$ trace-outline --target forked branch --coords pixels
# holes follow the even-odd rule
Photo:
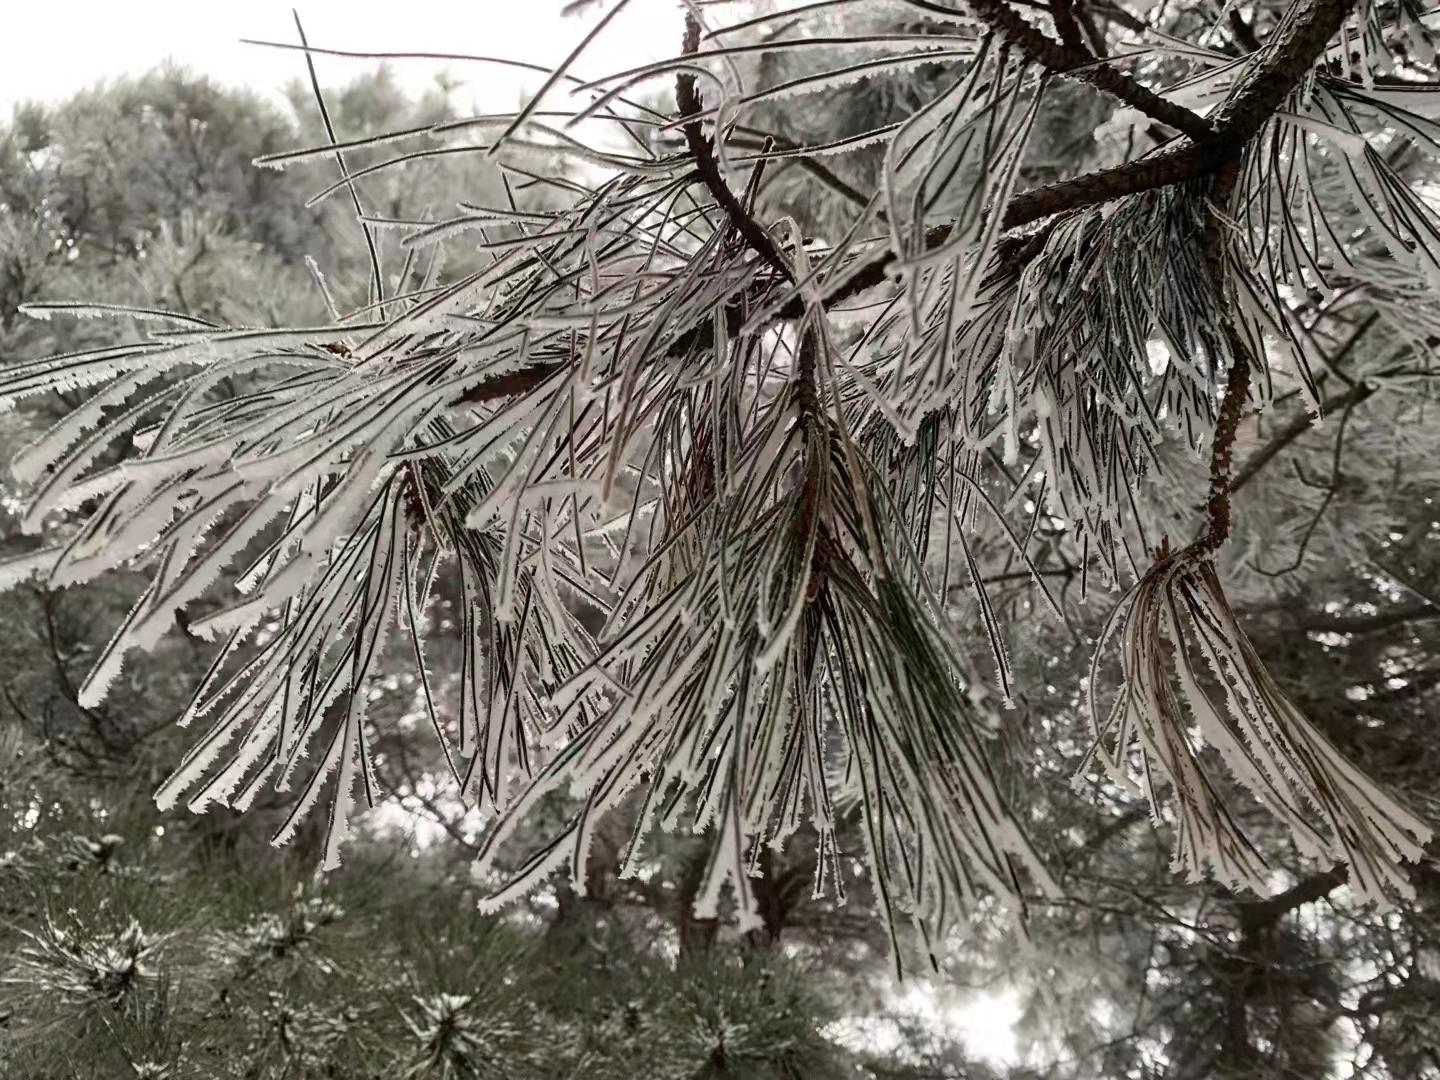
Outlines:
[[[967,0],[975,15],[1016,46],[1032,61],[1045,67],[1048,71],[1089,84],[1156,120],[1180,131],[1198,143],[1208,143],[1216,137],[1215,129],[1205,118],[1156,94],[1127,74],[1098,59],[1077,39],[1070,43],[1056,42],[1021,18],[1004,0]],[[1056,17],[1057,23],[1073,26],[1073,13],[1062,7]],[[1070,24],[1062,23],[1068,15]]]
[[[1015,194],[1001,211],[1004,229],[1019,229],[1043,218],[1211,174],[1261,130],[1342,27],[1355,0],[1294,0],[1226,103],[1215,115],[1213,140],[1202,143],[1187,138],[1147,156],[1113,167]],[[888,251],[872,260],[829,298],[831,303],[839,303],[885,281],[885,266],[894,256]]]

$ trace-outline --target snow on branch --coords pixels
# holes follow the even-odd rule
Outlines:
[[[816,888],[841,888],[835,807],[858,805],[874,889],[891,927],[913,921],[932,951],[989,895],[1010,901],[1052,884],[1023,827],[971,653],[991,658],[1002,700],[1014,695],[1004,621],[986,587],[987,569],[1042,581],[1039,534],[1112,583],[1138,578],[1118,616],[1126,683],[1093,752],[1120,777],[1137,766],[1159,821],[1176,829],[1177,867],[1261,887],[1262,858],[1207,772],[1200,739],[1315,858],[1346,861],[1363,896],[1398,893],[1429,827],[1340,756],[1266,673],[1224,595],[1216,565],[1233,516],[1230,459],[1239,422],[1284,366],[1317,398],[1315,324],[1293,298],[1348,290],[1418,349],[1437,335],[1440,232],[1433,210],[1390,152],[1401,139],[1432,159],[1440,142],[1427,97],[1376,79],[1391,28],[1366,3],[1361,57],[1346,0],[1294,0],[1256,52],[1234,61],[1191,48],[1199,76],[1153,90],[1090,53],[1062,24],[1058,43],[993,0],[960,8],[915,0],[895,5],[805,5],[787,29],[768,16],[705,33],[689,15],[680,56],[593,81],[574,74],[583,48],[518,112],[457,122],[501,131],[475,152],[565,199],[559,208],[473,206],[431,221],[368,216],[357,191],[414,154],[352,170],[340,156],[437,129],[340,137],[270,164],[339,163],[340,177],[366,238],[372,306],[321,326],[268,330],[209,326],[160,310],[59,303],[31,306],[35,316],[125,314],[171,327],[141,341],[0,368],[0,407],[23,408],[45,391],[88,391],[82,403],[17,457],[24,527],[58,541],[0,566],[0,581],[85,582],[124,564],[149,573],[149,585],[100,657],[80,696],[98,702],[135,649],[152,649],[180,613],[196,634],[222,642],[181,723],[210,725],[157,796],[164,805],[247,807],[266,786],[295,796],[277,844],[328,805],[327,867],[335,865],[358,803],[378,799],[370,689],[389,663],[415,661],[416,695],[464,798],[497,815],[480,860],[498,906],[565,865],[583,892],[590,841],[601,815],[640,803],[625,871],[638,872],[653,827],[709,831],[716,845],[698,903],[713,915],[728,889],[748,925],[763,851],[806,837],[820,848]],[[1166,438],[1212,454],[1212,490],[1201,538],[1151,566],[1139,485]],[[1182,132],[1160,145],[1092,138],[1080,155],[1053,154],[1046,133],[1090,86]],[[895,88],[883,118],[816,136],[774,137],[765,129],[776,110],[857,89]],[[463,244],[473,270],[387,296],[379,279],[380,227],[406,250]],[[832,229],[777,208],[787,161],[830,164],[789,173],[845,204]],[[666,117],[626,96],[649,79],[676,80],[678,116]],[[966,633],[946,605],[953,580],[967,579],[978,631]],[[530,827],[559,801],[570,819],[538,844]],[[628,136],[624,151],[583,138],[593,120]],[[439,641],[458,639],[458,671],[432,669]],[[987,567],[982,534],[1005,551],[1003,567]],[[568,127],[549,107],[571,89]]]

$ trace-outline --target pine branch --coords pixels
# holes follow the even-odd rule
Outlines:
[[[958,478],[1005,521],[963,460],[967,431],[926,421],[898,459],[878,407],[842,394],[824,307],[797,287],[813,277],[807,248],[754,210],[769,139],[747,184],[721,171],[730,127],[707,132],[695,66],[675,86],[686,156],[647,159],[557,214],[508,214],[568,227],[520,230],[526,253],[438,289],[439,262],[396,319],[270,332],[215,328],[89,358],[0,380],[0,392],[112,384],[66,435],[78,448],[49,475],[30,453],[25,468],[42,486],[26,516],[74,509],[91,459],[124,434],[144,456],[135,483],[85,524],[72,576],[102,573],[101,559],[159,552],[168,563],[78,696],[103,694],[128,649],[149,645],[285,512],[285,532],[239,580],[256,595],[196,625],[233,633],[186,715],[208,711],[237,680],[224,673],[261,612],[286,607],[275,644],[244,671],[245,699],[225,706],[216,730],[243,743],[224,763],[216,741],[198,747],[161,791],[164,806],[204,779],[191,805],[249,801],[267,778],[251,766],[320,760],[281,837],[335,781],[327,864],[374,769],[364,690],[391,630],[409,629],[427,709],[449,763],[420,648],[442,554],[454,553],[462,595],[460,752],[477,765],[459,784],[507,815],[484,851],[494,853],[554,783],[588,795],[574,825],[501,895],[530,887],[575,840],[576,894],[583,893],[592,826],[643,783],[660,803],[678,777],[697,821],[729,828],[731,848],[701,891],[711,910],[728,877],[749,917],[747,877],[807,816],[833,854],[825,735],[840,728],[856,762],[876,891],[886,911],[915,910],[935,933],[978,888],[1021,896],[1012,854],[1038,879],[1044,871],[1005,804],[955,674],[959,644],[922,593],[933,507],[955,505]],[[1210,371],[1159,419],[1210,415],[1213,383],[1224,380],[1202,536],[1138,582],[1125,632],[1125,696],[1095,738],[1112,773],[1138,769],[1159,818],[1154,775],[1177,802],[1177,867],[1261,887],[1269,875],[1205,771],[1218,757],[1319,856],[1346,860],[1356,896],[1393,895],[1429,828],[1344,762],[1265,670],[1220,586],[1214,554],[1230,533],[1232,494],[1304,429],[1234,470],[1233,450],[1252,379],[1261,373],[1260,327],[1238,297],[1250,267],[1230,224],[1242,154],[1267,158],[1275,109],[1292,100],[1349,4],[1295,0],[1258,54],[1238,64],[1229,102],[1192,137],[1120,167],[1009,197],[1042,98],[1013,69],[1021,49],[1056,73],[1150,93],[1104,64],[1078,0],[1053,0],[1059,45],[996,0],[974,0],[1016,44],[988,103],[967,92],[940,130],[917,122],[887,161],[887,184],[917,175],[900,151],[944,132],[1003,134],[976,160],[963,143],[951,179],[982,173],[952,228],[927,227],[929,170],[903,223],[851,189],[864,214],[816,274],[832,305],[877,283],[911,306],[909,322],[881,314],[856,350],[884,372],[898,427],[961,400],[959,378],[1015,384],[1002,420],[1081,407],[1106,370],[1041,400],[1027,373],[1116,352],[1146,396],[1146,327],[1175,325],[1178,351],[1210,359]],[[550,729],[570,740],[518,802],[510,796],[531,744],[490,740],[496,689],[517,705],[516,730]],[[160,373],[166,365],[201,363],[155,435],[134,427],[165,397],[147,398],[92,436],[79,430]],[[1057,509],[1116,550],[1126,536],[1091,527],[1089,510],[1115,501],[1079,484],[1064,506],[1038,491],[1028,532],[1010,538],[1025,563],[1042,514]],[[1060,249],[1073,259],[1042,280],[1011,326],[985,336],[985,312],[1012,300],[1015,265]],[[269,363],[285,367],[269,387],[211,406],[212,362]],[[982,614],[1006,697],[1010,687],[1000,625],[981,587]],[[1114,206],[1118,219],[1073,211],[1182,179],[1194,185]],[[1114,273],[1092,315],[1074,299],[1092,269]],[[316,337],[382,327],[361,346],[322,355]],[[907,261],[901,282],[891,282],[883,236],[892,223]],[[448,400],[486,412],[457,432],[436,412]],[[1128,303],[1173,270],[1173,302]],[[245,516],[203,548],[194,539],[234,506]],[[570,605],[569,592],[607,619],[601,639]],[[614,567],[586,568],[591,538],[615,551]],[[1139,807],[1100,829],[1097,843],[1145,817]],[[596,378],[572,396],[581,355],[595,358]],[[981,215],[981,248],[949,245]],[[649,492],[657,493],[647,535],[631,529]],[[612,517],[610,494],[634,489],[631,514]],[[1218,684],[1229,692],[1227,717],[1204,697]],[[715,765],[703,783],[678,748]],[[1110,466],[1086,463],[1065,475],[1087,481]],[[685,19],[685,53],[699,49],[695,16]],[[675,213],[670,197],[690,191],[699,205]],[[1128,448],[1096,425],[1098,450]],[[1267,291],[1259,315],[1288,314]],[[970,71],[980,87],[996,49]],[[1410,693],[1438,671],[1418,665]],[[949,307],[925,298],[949,283]],[[759,912],[779,936],[779,909]],[[967,548],[970,581],[986,580]],[[328,751],[306,744],[333,729]]]
[[[1238,778],[1284,820],[1303,847],[1350,866],[1345,873],[1361,898],[1383,900],[1413,893],[1403,865],[1416,861],[1432,834],[1429,825],[1349,763],[1302,714],[1266,670],[1224,594],[1213,558],[1231,534],[1232,455],[1252,376],[1259,364],[1236,324],[1229,297],[1227,221],[1245,146],[1264,126],[1345,19],[1349,3],[1321,0],[1309,8],[1293,3],[1268,46],[1219,115],[1218,126],[1226,140],[1207,172],[1213,176],[1211,202],[1200,252],[1224,349],[1206,348],[1213,365],[1228,351],[1230,368],[1214,431],[1204,533],[1174,555],[1162,544],[1154,563],[1131,592],[1124,620],[1124,687],[1107,720],[1090,701],[1097,737],[1103,762],[1113,771],[1136,748],[1149,802],[1159,809],[1153,777],[1168,782],[1178,818],[1175,865],[1195,873],[1207,864],[1220,878],[1260,890],[1264,883],[1265,861],[1218,796],[1188,736],[1189,727],[1198,717],[1204,743],[1213,744]],[[1243,995],[1234,998],[1224,1054],[1237,1063],[1251,1056]],[[1228,717],[1221,714],[1198,679],[1192,652],[1206,657],[1228,694]],[[1283,747],[1280,759],[1256,751],[1257,747]]]
[[[808,596],[813,603],[823,587],[824,526],[821,520],[821,479],[826,457],[826,427],[824,411],[820,401],[817,365],[817,331],[812,324],[801,329],[797,350],[795,384],[797,418],[802,433],[804,476],[799,496],[802,511],[796,525],[819,535]],[[714,156],[712,141],[704,135],[699,116],[703,108],[694,74],[683,71],[676,79],[676,102],[681,116],[695,118],[682,125],[686,141],[698,173],[717,204],[725,210],[731,224],[750,247],[788,283],[795,284],[795,273],[762,226],[746,209],[725,182]],[[697,50],[701,28],[693,14],[687,13],[682,53],[689,56]],[[734,333],[742,316],[739,306],[730,303],[725,309],[727,331]]]
[[[1263,900],[1237,902],[1237,911],[1247,936],[1269,927],[1300,907],[1324,898],[1349,880],[1349,867],[1340,863],[1328,870],[1304,879],[1285,891]]]
[[[1187,138],[1138,160],[1015,194],[1004,207],[1002,222],[1005,230],[1015,230],[1045,218],[1207,175],[1238,151],[1264,125],[1342,25],[1355,0],[1295,0],[1230,99],[1217,113],[1212,142],[1202,145]],[[741,207],[716,170],[707,178],[700,157],[696,159],[702,178],[745,238],[772,265],[786,265],[767,234]],[[826,299],[826,307],[834,307],[886,282],[893,253],[887,249],[869,260]],[[554,371],[547,365],[501,376],[505,384],[483,383],[464,395],[457,403],[489,400],[531,389]],[[678,336],[668,352],[673,356],[711,346],[711,323],[707,321]],[[806,305],[797,296],[779,310],[778,318],[792,321],[803,317]],[[745,320],[738,303],[725,307],[726,324],[733,332]],[[945,242],[950,229],[939,226],[926,239],[932,249]],[[1024,249],[1024,239],[1000,245],[1002,253]],[[681,106],[686,114],[699,112],[698,95]],[[711,164],[710,141],[697,132]],[[676,83],[686,80],[693,95],[694,75],[681,75]]]
[[[1216,113],[1215,126],[1222,141],[1233,146],[1242,145],[1256,134],[1280,107],[1293,89],[1310,70],[1332,37],[1339,32],[1356,0],[1293,0],[1280,22],[1253,59],[1249,72],[1243,77],[1239,88]]]
[[[1232,33],[1237,43],[1245,52],[1250,53],[1258,51],[1261,46],[1255,35],[1254,28],[1236,8],[1230,8],[1228,18]]]
[[[1186,140],[1151,155],[1118,166],[1018,193],[1004,207],[1003,227],[1011,231],[1045,218],[1205,175],[1213,171],[1261,128],[1340,28],[1354,0],[1295,0],[1237,91],[1217,114],[1211,145]],[[766,261],[788,275],[789,268],[764,229],[747,214],[717,172],[711,145],[697,122],[686,126],[686,138],[704,182],[741,234]],[[833,307],[885,282],[892,253],[887,250],[869,261],[826,300]],[[492,390],[488,382],[467,393],[460,401],[481,401],[531,389],[551,373],[550,367],[529,369],[533,374],[510,373],[500,377],[508,382]],[[680,336],[671,347],[671,356],[710,346],[711,329],[708,322]],[[677,76],[677,94],[683,114],[692,115],[701,111],[693,73]],[[1054,49],[1063,48],[1036,32],[996,0],[980,0],[977,11],[995,4],[1011,19]],[[804,303],[797,297],[779,311],[780,319],[795,320],[804,314]],[[687,17],[686,46],[692,53],[698,44],[698,26]],[[726,321],[737,328],[744,319],[738,306],[726,307]],[[928,246],[940,246],[949,236],[948,228],[933,229]]]
[[[683,126],[685,137],[700,176],[717,203],[727,212],[731,223],[751,247],[787,281],[794,284],[794,272],[761,224],[753,218],[730,190],[720,173],[714,154],[712,141],[704,136],[699,116],[702,106],[693,73],[681,73],[676,79],[676,96],[681,116],[697,117]],[[823,412],[819,401],[816,366],[816,348],[814,329],[807,329],[801,336],[798,352],[797,381],[797,404],[800,423],[808,443],[823,423]],[[693,15],[687,13],[683,50],[684,55],[692,55],[698,47],[700,25]],[[807,469],[805,500],[814,497],[811,469]],[[731,308],[726,307],[727,326],[730,320]]]
[[[1042,218],[1095,205],[1202,176],[1212,171],[1224,157],[1228,147],[1202,146],[1185,140],[1144,157],[1117,166],[1020,192],[1010,199],[1003,211],[1002,226],[1008,230],[1021,228]]]
[[[824,523],[821,519],[822,495],[821,480],[827,457],[825,417],[819,396],[817,367],[818,333],[812,322],[802,330],[799,346],[796,379],[796,398],[797,416],[803,442],[803,457],[805,473],[800,492],[801,513],[797,517],[797,527],[817,536],[810,568],[811,579],[807,588],[807,599],[813,604],[825,586],[825,569],[829,556],[829,546]],[[809,539],[806,535],[802,540],[807,543]]]
[[[1295,0],[1234,94],[1216,115],[1214,142],[1205,146],[1186,139],[1145,157],[1124,164],[1018,193],[1004,206],[1002,222],[1005,230],[1017,229],[1047,217],[1210,174],[1258,132],[1323,51],[1330,38],[1340,29],[1355,0]],[[884,268],[893,255],[887,252],[871,261],[830,298],[830,304],[840,303],[886,280]],[[936,232],[931,246],[942,244],[949,232]]]
[[[1098,61],[1079,38],[1073,15],[1067,11],[1056,20],[1065,34],[1065,18],[1074,29],[1074,42],[1067,44],[1056,42],[1025,21],[1002,0],[968,0],[969,6],[976,16],[1013,43],[1032,61],[1045,67],[1048,71],[1092,85],[1158,121],[1179,130],[1201,144],[1212,141],[1217,134],[1211,124],[1190,110],[1166,100],[1142,85],[1130,76]]]
[[[1228,538],[1232,524],[1230,498],[1233,451],[1254,365],[1247,346],[1235,328],[1225,294],[1225,249],[1222,214],[1226,212],[1239,172],[1239,154],[1231,154],[1217,174],[1212,197],[1211,215],[1203,242],[1203,252],[1220,324],[1231,352],[1231,366],[1213,437],[1210,474],[1210,489],[1206,504],[1207,532],[1191,546],[1195,553],[1214,553]]]

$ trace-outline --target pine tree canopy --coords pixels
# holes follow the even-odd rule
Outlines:
[[[1247,629],[1246,604],[1265,580],[1314,567],[1311,539],[1430,615],[1438,606],[1328,507],[1344,488],[1346,427],[1371,398],[1394,402],[1393,424],[1359,448],[1385,497],[1412,502],[1436,490],[1436,346],[1440,341],[1440,83],[1433,40],[1440,20],[1414,0],[1265,0],[1220,8],[1083,0],[819,0],[810,4],[688,3],[675,10],[675,57],[597,78],[586,64],[624,0],[573,3],[580,46],[521,109],[359,133],[335,126],[300,34],[326,139],[255,159],[313,182],[310,203],[351,217],[349,276],[309,260],[317,318],[294,326],[84,296],[25,303],[27,316],[137,319],[133,339],[45,357],[4,357],[0,405],[21,414],[59,393],[68,411],[13,459],[28,550],[0,564],[0,583],[61,587],[136,570],[148,584],[77,691],[82,707],[99,706],[133,654],[177,633],[218,644],[180,724],[197,728],[192,748],[155,794],[161,808],[249,807],[263,791],[289,793],[276,845],[325,816],[324,866],[337,867],[351,822],[377,800],[375,682],[403,667],[457,792],[490,817],[474,870],[488,911],[516,900],[563,867],[582,896],[600,822],[623,806],[635,809],[620,876],[639,873],[657,827],[713,837],[694,905],[698,917],[732,903],[744,930],[765,924],[756,888],[772,852],[814,850],[814,890],[843,895],[856,853],[891,934],[909,923],[929,950],[991,903],[1016,914],[1065,890],[1035,831],[1057,828],[1025,796],[1046,726],[1011,721],[1045,707],[1014,637],[1043,620],[1086,637],[1089,736],[1058,744],[1079,791],[1133,792],[1169,841],[1174,874],[1270,896],[1280,870],[1338,873],[1360,901],[1403,902],[1432,837],[1433,794],[1376,780],[1271,672]],[[400,214],[381,195],[423,162],[454,156],[503,178],[469,202]],[[1332,472],[1269,486],[1295,442],[1323,422]]]

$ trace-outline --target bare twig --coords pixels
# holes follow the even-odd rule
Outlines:
[[[1271,439],[1269,443],[1254,454],[1231,482],[1230,491],[1234,492],[1250,481],[1266,464],[1308,429],[1314,421],[1314,417],[1306,411],[1295,418]],[[1348,409],[1372,396],[1375,391],[1374,386],[1362,380],[1351,383],[1347,390],[1328,399],[1320,404],[1319,415],[1323,416],[1331,413],[1336,409]],[[1370,313],[1330,362],[1331,370],[1339,376],[1338,365],[1360,340],[1378,321],[1378,313]]]
[[[1216,137],[1216,131],[1210,123],[1190,110],[1164,99],[1119,70],[1099,61],[1083,44],[1072,14],[1062,6],[1065,15],[1056,14],[1056,21],[1063,35],[1073,27],[1074,43],[1057,43],[1025,21],[1002,0],[968,0],[968,5],[976,16],[1013,43],[1032,61],[1055,73],[1092,85],[1149,116],[1182,132],[1198,143],[1208,143]]]
[[[1324,484],[1325,494],[1319,507],[1302,533],[1293,562],[1283,570],[1271,572],[1260,567],[1258,559],[1251,561],[1254,568],[1269,577],[1279,577],[1299,569],[1302,564],[1309,543],[1320,521],[1339,490],[1343,479],[1341,468],[1346,427],[1356,402],[1352,402],[1345,408],[1339,423],[1333,452],[1331,476],[1328,482]],[[1308,482],[1296,461],[1295,467],[1300,479],[1309,486],[1318,486]]]
[[[1252,480],[1267,464],[1313,425],[1316,417],[1307,411],[1296,417],[1280,431],[1263,447],[1251,456],[1233,478],[1229,490],[1234,493]],[[1347,410],[1375,394],[1375,387],[1362,381],[1323,402],[1319,410],[1321,415],[1328,415],[1339,409]]]
[[[694,73],[683,72],[676,77],[676,97],[681,117],[694,117],[682,127],[687,145],[699,175],[717,204],[726,211],[732,225],[751,248],[784,279],[794,283],[793,271],[764,228],[748,213],[721,176],[710,139],[704,135],[700,115],[702,108]],[[693,15],[687,13],[683,53],[687,55],[693,54],[699,46],[700,25]]]

